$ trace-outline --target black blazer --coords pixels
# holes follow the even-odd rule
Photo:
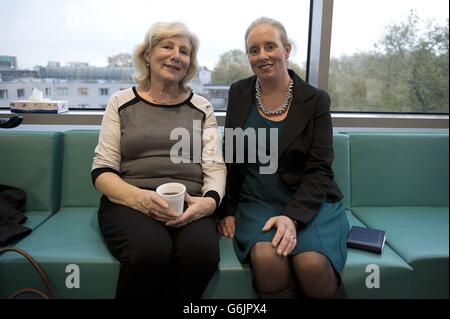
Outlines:
[[[294,83],[294,90],[292,103],[288,113],[278,149],[278,168],[277,172],[285,182],[289,189],[296,193],[285,208],[284,214],[298,221],[300,227],[304,227],[318,212],[323,202],[339,202],[343,197],[337,185],[333,180],[332,164],[334,157],[332,124],[330,112],[330,99],[327,93],[310,85],[305,82],[291,70],[288,71]],[[256,76],[251,77],[234,83],[230,86],[225,128],[242,128],[246,121],[254,101]],[[227,163],[228,174],[227,179],[226,194],[218,211],[220,217],[234,215],[237,207],[243,177],[242,170],[242,164]],[[234,154],[237,146],[233,144]]]

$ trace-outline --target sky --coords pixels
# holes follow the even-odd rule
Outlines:
[[[122,52],[131,53],[135,46],[142,41],[147,30],[155,21],[183,21],[200,38],[199,63],[211,69],[218,62],[220,55],[231,49],[244,49],[244,35],[249,23],[263,15],[277,19],[285,25],[289,37],[293,42],[296,48],[290,59],[303,66],[306,58],[309,10],[309,0],[221,0],[172,0],[168,1],[142,0],[45,0],[0,0],[0,55],[11,55],[17,57],[19,68],[31,68],[36,65],[46,65],[48,61],[58,61],[63,64],[71,61],[86,62],[96,66],[106,66],[108,57]],[[412,8],[420,17],[425,19],[434,18],[442,25],[448,18],[449,0],[334,0],[334,8],[332,46],[332,56],[338,56],[372,49],[374,44],[379,38],[385,25],[405,20]]]

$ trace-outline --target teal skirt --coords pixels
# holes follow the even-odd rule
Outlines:
[[[328,257],[334,268],[337,273],[341,273],[346,261],[347,255],[346,240],[349,230],[349,226],[343,202],[331,203],[326,202],[322,204],[319,212],[308,225],[297,233],[297,245],[289,256],[293,256],[302,252],[313,251],[320,253]],[[236,216],[236,234],[234,240],[234,246],[237,256],[242,263],[247,263],[250,250],[256,242],[271,242],[276,232],[275,227],[267,232],[260,231],[270,217],[281,215],[282,211],[262,200],[253,198],[250,200],[247,196],[247,200],[240,201]]]
[[[277,174],[266,174],[260,173],[260,168],[268,164],[257,163],[245,163],[243,172],[244,177],[241,188],[237,211],[235,215],[236,219],[236,232],[234,240],[234,245],[237,256],[242,263],[248,262],[249,252],[256,242],[271,242],[276,232],[274,228],[265,233],[261,230],[269,218],[283,214],[284,209],[295,195],[287,186],[282,178]],[[345,264],[347,255],[346,240],[349,229],[346,213],[342,202],[332,203],[325,202],[321,206],[319,212],[307,226],[297,233],[297,245],[289,256],[293,256],[302,252],[311,251],[318,252],[328,257],[337,273],[341,272]],[[278,129],[278,138],[281,138],[284,125],[284,121],[278,122],[270,121],[264,118],[257,112],[256,107],[252,107],[249,117],[244,128],[256,128],[257,140],[260,141],[259,128]],[[270,150],[270,133],[269,129],[265,142],[263,137],[258,148],[266,145],[266,150]]]

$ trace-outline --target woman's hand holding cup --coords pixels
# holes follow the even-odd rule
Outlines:
[[[176,219],[178,215],[172,208],[171,210],[169,203],[163,198],[158,195],[155,191],[140,189],[135,204],[133,208],[153,218],[158,221],[165,222]]]

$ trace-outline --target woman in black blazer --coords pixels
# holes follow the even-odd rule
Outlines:
[[[245,35],[247,56],[255,76],[236,82],[230,87],[225,132],[225,158],[228,163],[227,192],[220,208],[219,230],[224,236],[234,238],[235,251],[241,262],[250,262],[254,275],[255,290],[261,298],[290,298],[301,294],[315,298],[325,298],[343,294],[340,275],[346,261],[346,238],[349,227],[339,188],[333,180],[332,162],[334,158],[332,125],[330,113],[330,100],[327,93],[307,84],[291,70],[287,69],[287,61],[292,47],[282,24],[270,18],[260,18],[251,24]],[[267,150],[271,150],[270,157],[266,156]]]

